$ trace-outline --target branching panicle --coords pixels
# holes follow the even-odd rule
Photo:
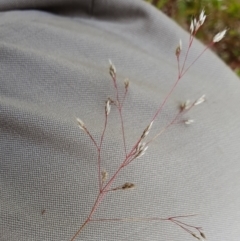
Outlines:
[[[124,86],[125,90],[123,98],[120,96],[119,87],[120,84],[116,82],[116,68],[109,59],[109,73],[112,79],[115,90],[115,96],[114,100],[108,98],[105,105],[105,121],[103,130],[100,139],[100,143],[97,143],[81,119],[77,118],[77,122],[80,129],[84,131],[91,139],[97,150],[98,156],[97,160],[98,168],[99,192],[97,195],[95,203],[92,208],[91,211],[85,221],[72,238],[71,241],[75,241],[76,238],[87,224],[92,221],[157,221],[155,220],[164,221],[170,221],[195,238],[199,240],[205,240],[206,237],[201,228],[196,226],[190,225],[182,221],[181,218],[187,218],[195,215],[189,215],[164,218],[157,217],[147,218],[123,218],[107,219],[109,218],[95,219],[92,218],[98,207],[105,197],[110,191],[121,190],[126,190],[134,188],[136,185],[130,182],[126,182],[122,185],[112,189],[114,182],[122,170],[133,161],[143,156],[151,143],[155,140],[174,124],[182,123],[189,125],[193,123],[194,119],[182,119],[182,116],[190,111],[194,107],[203,103],[206,99],[204,94],[193,102],[188,100],[181,104],[178,111],[169,122],[167,125],[158,131],[153,138],[148,141],[146,139],[152,127],[153,123],[161,114],[169,98],[182,78],[201,56],[201,55],[215,43],[220,41],[225,35],[227,31],[226,29],[215,35],[211,43],[187,66],[187,60],[195,35],[206,19],[205,11],[203,9],[198,18],[193,18],[190,24],[190,37],[188,47],[181,63],[182,47],[182,41],[180,40],[175,53],[177,58],[178,70],[178,75],[172,87],[166,95],[165,99],[160,105],[151,119],[150,123],[143,131],[140,137],[132,146],[128,151],[127,149],[125,131],[122,110],[123,105],[129,86],[129,81],[127,78],[124,82]],[[122,133],[122,137],[124,149],[124,157],[112,176],[108,178],[108,173],[104,170],[102,170],[101,161],[101,155],[104,137],[108,121],[108,117],[111,109],[111,105],[113,105],[117,108],[120,118],[120,124]]]
[[[198,20],[194,17],[191,22],[190,27],[190,31],[191,35],[195,35],[196,33],[203,24],[204,23],[206,18],[205,12],[206,11],[202,10],[199,16],[199,19]]]

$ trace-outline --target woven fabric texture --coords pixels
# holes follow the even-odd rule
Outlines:
[[[170,19],[145,2],[136,0],[97,0],[93,1],[55,0],[0,0],[0,72],[0,236],[0,241],[69,241],[84,221],[91,210],[98,192],[97,157],[96,149],[88,136],[77,127],[76,116],[82,119],[94,137],[99,142],[104,123],[104,106],[108,97],[114,98],[115,90],[108,72],[108,59],[112,60],[117,69],[117,80],[122,95],[124,88],[123,79],[129,78],[130,86],[123,110],[127,150],[129,150],[149,123],[155,112],[166,96],[177,77],[177,65],[175,50],[181,37],[183,44],[183,55],[186,51],[189,35]],[[144,156],[138,159],[121,172],[113,185],[115,187],[126,182],[133,182],[137,187],[130,191],[118,191],[110,192],[94,214],[94,218],[163,217],[192,214],[199,215],[184,219],[187,223],[203,227],[209,241],[238,240],[240,235],[240,164],[239,160],[240,120],[239,104],[240,100],[240,83],[238,77],[214,54],[208,49],[186,74],[168,101],[163,111],[154,124],[149,138],[159,131],[171,120],[178,110],[179,104],[189,99],[194,100],[205,94],[207,102],[196,107],[183,118],[194,119],[195,123],[189,126],[180,123],[173,126],[151,145]],[[87,241],[137,241],[195,240],[192,236],[170,222],[91,222],[76,239]],[[112,175],[124,157],[120,121],[116,108],[112,107],[108,125],[102,148],[102,168]],[[195,39],[186,64],[189,65],[205,47]]]

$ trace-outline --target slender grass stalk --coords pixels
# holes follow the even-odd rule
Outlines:
[[[104,127],[100,139],[99,145],[81,119],[77,119],[79,127],[87,134],[93,143],[97,150],[98,155],[97,159],[99,190],[94,204],[87,218],[72,237],[69,241],[75,241],[76,239],[90,222],[96,222],[117,221],[121,222],[166,221],[171,222],[196,238],[200,240],[205,239],[205,235],[202,231],[201,227],[194,226],[180,220],[191,217],[196,215],[196,214],[176,216],[166,218],[156,217],[147,218],[143,217],[115,218],[111,219],[105,218],[93,219],[93,215],[101,203],[109,192],[134,188],[135,185],[131,183],[124,183],[123,185],[116,187],[112,187],[117,177],[121,171],[131,163],[144,155],[149,145],[154,141],[173,125],[180,122],[183,115],[190,111],[194,107],[204,102],[205,100],[205,94],[193,102],[186,101],[180,106],[179,110],[164,128],[158,131],[156,135],[151,139],[145,142],[143,142],[150,131],[153,124],[160,115],[168,100],[182,78],[196,61],[200,58],[205,51],[210,48],[224,37],[226,30],[224,30],[214,36],[213,41],[209,43],[201,53],[187,66],[187,61],[190,50],[197,32],[204,22],[206,17],[204,10],[200,13],[198,21],[195,17],[190,24],[190,35],[188,47],[185,55],[183,59],[183,63],[181,66],[180,59],[182,48],[182,43],[180,39],[179,45],[176,49],[176,55],[178,67],[178,75],[173,85],[151,119],[148,126],[144,130],[142,134],[129,151],[127,149],[122,109],[128,92],[129,81],[125,79],[125,92],[122,101],[121,101],[118,87],[116,69],[112,62],[110,61],[109,71],[115,90],[115,101],[109,98],[106,103],[105,110],[105,118]],[[107,127],[109,113],[111,109],[111,105],[113,105],[117,108],[120,119],[120,123],[122,135],[123,145],[125,156],[121,163],[110,178],[106,181],[107,171],[102,171],[101,162],[101,155],[105,132]],[[190,125],[194,120],[185,120],[181,122]]]

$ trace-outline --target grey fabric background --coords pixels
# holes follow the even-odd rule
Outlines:
[[[128,149],[137,140],[175,80],[177,75],[177,65],[174,53],[180,37],[183,42],[183,49],[186,50],[189,35],[172,21],[149,5],[141,1],[118,0],[114,1],[101,0],[91,1],[49,0],[0,0],[0,81],[0,130],[0,241],[68,241],[88,215],[96,197],[98,188],[97,181],[96,151],[88,137],[77,127],[75,118],[79,117],[84,121],[95,137],[99,138],[104,122],[104,105],[106,98],[114,96],[114,90],[108,72],[108,58],[112,60],[117,68],[119,86],[127,76],[130,80],[130,88],[123,114],[125,123]],[[240,165],[239,161],[240,119],[239,107],[240,99],[240,81],[226,65],[208,50],[182,80],[155,124],[152,133],[162,128],[176,113],[179,103],[188,99],[194,100],[203,94],[207,95],[207,102],[190,112],[186,117],[196,121],[193,126],[175,125],[151,145],[145,156],[130,165],[117,179],[115,185],[121,184],[127,181],[135,183],[137,188],[128,192],[116,192],[108,195],[95,214],[95,218],[170,216],[197,213],[197,217],[185,219],[188,223],[202,226],[209,240],[214,241],[238,241],[240,236]],[[109,223],[91,223],[77,239],[91,241],[99,240],[138,241],[195,240],[173,224],[165,222],[127,223]],[[114,108],[110,114],[110,119],[103,148],[103,167],[112,175],[121,160],[123,152],[117,112]],[[205,47],[195,40],[188,63]],[[46,210],[43,216],[41,210]]]

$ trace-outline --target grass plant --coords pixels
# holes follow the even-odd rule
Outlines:
[[[179,107],[178,111],[164,128],[155,133],[151,139],[148,139],[148,135],[153,125],[157,125],[156,119],[160,116],[168,100],[180,81],[187,73],[191,67],[202,55],[207,50],[215,46],[215,44],[222,40],[225,35],[227,30],[225,29],[215,35],[198,56],[187,66],[187,59],[197,33],[204,23],[206,18],[205,12],[203,9],[198,18],[192,18],[190,25],[190,33],[188,45],[185,55],[182,55],[182,41],[180,40],[175,52],[177,62],[178,66],[177,71],[177,77],[172,86],[166,95],[163,102],[159,106],[153,116],[149,118],[149,122],[145,129],[140,134],[138,139],[130,147],[126,145],[126,135],[124,127],[123,114],[122,110],[126,101],[126,97],[128,93],[129,86],[129,81],[127,80],[123,83],[119,83],[117,79],[117,73],[116,68],[110,60],[109,72],[115,91],[114,98],[107,98],[105,106],[105,120],[99,143],[96,140],[91,133],[88,125],[83,122],[80,118],[77,118],[77,123],[80,129],[91,139],[93,146],[96,150],[97,154],[98,191],[95,202],[89,214],[83,223],[76,232],[70,239],[70,241],[76,241],[86,226],[91,222],[112,222],[157,221],[171,222],[198,240],[202,240],[207,239],[202,228],[198,226],[192,225],[185,221],[195,215],[183,215],[167,217],[167,218],[158,216],[149,218],[139,217],[115,218],[111,219],[105,218],[95,218],[94,215],[101,204],[109,192],[124,191],[132,189],[135,187],[135,183],[126,182],[119,186],[115,186],[115,181],[120,172],[122,172],[127,168],[130,163],[135,162],[144,155],[153,141],[158,138],[168,129],[175,124],[180,123],[187,125],[193,124],[193,120],[189,119],[184,119],[183,116],[193,108],[194,108],[205,101],[205,95],[201,96],[194,101],[184,101]],[[120,117],[120,123],[123,146],[124,159],[120,161],[117,169],[115,170],[113,175],[108,178],[108,173],[103,169],[101,155],[103,151],[103,144],[108,121],[111,115],[111,109],[112,107],[117,109]],[[120,91],[120,88],[124,88],[124,92]],[[120,92],[125,94],[120,96]]]

